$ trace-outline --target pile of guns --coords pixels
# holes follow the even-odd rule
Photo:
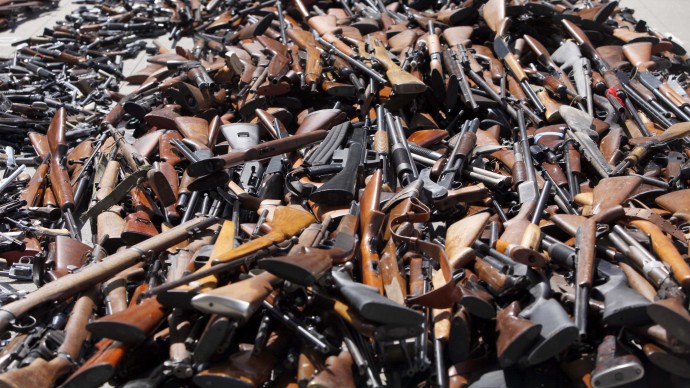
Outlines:
[[[59,0],[0,0],[0,30],[13,29],[19,24],[27,21],[37,16],[39,13],[53,10],[58,7]]]
[[[688,239],[690,212],[690,62],[684,49],[612,1],[521,0],[457,1],[407,0],[129,1],[86,4],[40,36],[21,41],[16,54],[0,64],[0,127],[5,177],[0,182],[0,256],[8,262],[10,277],[36,283],[38,289],[27,294],[4,292],[0,309],[0,385],[11,387],[99,387],[107,382],[124,386],[455,387],[611,387],[629,384],[681,386],[690,382],[690,336]],[[123,62],[146,49],[146,65],[125,76]],[[164,35],[173,43],[174,51],[140,40]],[[122,80],[137,87],[130,93],[118,92]]]

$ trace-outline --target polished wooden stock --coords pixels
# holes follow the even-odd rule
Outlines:
[[[361,251],[361,261],[362,279],[363,283],[378,289],[380,294],[384,294],[383,281],[379,269],[379,259],[378,248],[376,245],[383,223],[385,216],[379,209],[382,181],[382,171],[378,168],[371,177],[365,188],[361,197],[360,206],[360,221],[361,241],[360,245]]]

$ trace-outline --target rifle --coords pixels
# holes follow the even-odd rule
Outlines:
[[[264,159],[292,151],[325,138],[327,132],[322,130],[318,130],[309,133],[293,135],[287,138],[265,142],[244,151],[232,152],[225,155],[191,163],[187,169],[187,173],[192,177],[198,177],[206,174],[210,174],[239,164],[244,162]]]
[[[48,284],[29,294],[23,299],[4,305],[0,310],[0,332],[6,331],[11,321],[28,312],[32,309],[48,301],[62,300],[101,282],[138,262],[142,256],[142,252],[157,252],[182,241],[189,237],[189,232],[206,228],[216,222],[215,218],[206,217],[194,219],[133,246],[109,256],[101,262],[90,264],[79,271],[62,277]]]
[[[536,39],[529,35],[524,35],[525,42],[527,43],[537,58],[540,64],[544,66],[549,74],[557,78],[566,87],[569,96],[577,95],[577,93],[567,74],[558,66],[545,47]],[[591,105],[592,103],[591,98],[587,100],[588,108],[588,112],[592,114]]]
[[[631,282],[629,277],[621,269],[605,260],[598,260],[596,270],[599,277],[606,280],[593,288],[594,296],[598,299],[603,299],[605,304],[602,314],[602,321],[608,325],[613,326],[644,325],[650,321],[647,311],[650,302],[626,284]],[[546,237],[542,242],[553,262],[562,268],[576,269],[577,257],[577,249],[561,243],[551,237]]]
[[[349,213],[343,216],[333,234],[332,249],[323,249],[315,247],[322,238],[328,225],[329,219],[324,220],[322,224],[314,224],[300,235],[299,243],[291,248],[289,256],[268,258],[263,259],[258,262],[258,267],[266,270],[288,281],[305,286],[310,286],[314,284],[332,268],[333,263],[343,263],[350,260],[354,252],[356,244],[356,232],[359,219],[359,208],[354,204],[350,209]]]
[[[607,223],[619,217],[623,212],[620,206],[641,182],[638,177],[619,177],[605,179],[600,182],[595,189],[594,198],[592,209],[595,215],[579,228],[576,234],[578,250],[576,280],[578,286],[576,292],[575,322],[581,335],[586,335],[586,316],[590,290],[592,285],[595,262],[596,225],[598,222]]]
[[[474,111],[478,110],[478,107],[463,68],[463,61],[458,57],[459,53],[451,48],[447,48],[443,53],[443,61],[450,75],[446,97],[446,108],[452,108],[456,106],[458,94],[466,107]]]
[[[669,128],[660,135],[652,138],[647,142],[636,145],[634,149],[626,156],[624,160],[613,169],[612,174],[618,174],[622,173],[627,169],[636,166],[647,154],[651,148],[676,139],[682,138],[690,134],[690,123],[678,123]]]
[[[479,119],[476,118],[471,121],[466,121],[463,126],[458,138],[456,140],[454,147],[446,161],[442,171],[441,171],[437,181],[438,184],[446,189],[451,189],[457,175],[462,173],[463,169],[468,157],[476,144],[477,139],[476,134],[480,124]]]
[[[123,135],[118,130],[108,123],[105,123],[105,128],[115,140],[122,156],[129,168],[133,172],[130,179],[124,181],[114,190],[108,202],[112,201],[116,203],[123,196],[135,185],[137,181],[145,175],[149,185],[163,205],[167,206],[175,203],[175,194],[165,176],[160,170],[152,167],[145,156],[144,156],[133,146],[126,142]],[[85,216],[92,216],[97,213],[108,208],[99,206],[98,210],[89,209]],[[150,145],[153,149],[158,142],[158,137],[151,139]],[[155,136],[162,136],[160,133]]]
[[[74,360],[78,359],[84,342],[87,338],[87,331],[83,329],[92,315],[95,304],[95,288],[91,288],[78,298],[75,303],[64,331],[64,338],[56,352],[56,356],[48,361],[40,357],[36,358],[27,366],[0,374],[0,384],[7,387],[23,387],[29,385],[40,387],[51,387],[62,376],[68,373],[74,366]]]
[[[596,143],[590,137],[591,131],[593,127],[593,118],[586,113],[575,108],[567,106],[560,106],[559,112],[569,128],[567,132],[570,137],[575,140],[580,147],[581,151],[585,158],[595,170],[602,178],[607,178],[612,174],[612,169],[602,154]]]
[[[381,169],[376,169],[365,188],[362,197],[360,207],[360,227],[362,236],[360,250],[361,248],[361,267],[363,283],[378,290],[380,294],[384,294],[383,283],[379,270],[379,257],[377,244],[385,216],[380,210],[380,199],[382,180],[382,173]]]
[[[649,90],[672,111],[676,115],[684,121],[690,121],[690,102],[687,101],[670,86],[666,83],[662,82],[649,71],[656,69],[656,63],[651,60],[652,50],[652,46],[651,42],[638,42],[626,44],[623,48],[623,54],[637,69],[640,72],[638,76],[639,82]]]
[[[494,41],[494,51],[498,57],[502,59],[516,78],[525,94],[537,111],[537,115],[545,114],[546,108],[537,96],[529,84],[529,81],[526,74],[522,68],[518,60],[507,45],[503,38],[498,35]]]
[[[77,240],[81,240],[80,234],[73,216],[72,211],[74,207],[74,196],[68,174],[66,164],[66,156],[67,146],[65,140],[66,112],[62,107],[56,113],[50,124],[47,137],[50,150],[50,165],[49,178],[51,183],[51,187],[57,201],[62,211],[66,226],[69,229],[71,237]]]
[[[295,28],[286,29],[286,33],[291,40],[301,49],[306,50],[306,56],[304,70],[304,74],[306,86],[312,90],[314,90],[316,84],[321,77],[322,71],[321,54],[317,48],[315,36],[310,32]]]
[[[99,338],[108,338],[128,344],[136,344],[140,343],[150,336],[156,328],[165,317],[166,313],[164,306],[154,298],[142,299],[140,303],[131,305],[127,309],[110,314],[89,323],[86,327],[93,335]],[[192,254],[202,246],[208,244],[212,234],[207,232],[186,247],[186,251],[175,253],[178,257],[182,256],[182,260],[188,255]],[[174,281],[183,276],[186,265],[180,265],[179,268],[168,271],[166,281]],[[155,276],[157,266],[153,263],[148,270]]]
[[[233,245],[219,247],[219,252],[210,260],[208,265],[196,271],[177,280],[168,282],[143,293],[142,297],[150,297],[164,292],[199,279],[206,279],[210,276],[236,266],[239,260],[258,253],[265,252],[281,242],[297,234],[313,222],[314,218],[310,213],[298,208],[283,206],[279,206],[274,210],[273,219],[269,224],[271,228],[270,232],[235,248]]]

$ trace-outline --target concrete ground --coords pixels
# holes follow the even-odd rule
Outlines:
[[[658,31],[668,36],[669,32],[673,37],[673,39],[677,41],[687,49],[690,49],[690,29],[687,23],[690,19],[690,3],[686,0],[620,0],[620,5],[635,10],[635,19],[647,21],[648,25]]]

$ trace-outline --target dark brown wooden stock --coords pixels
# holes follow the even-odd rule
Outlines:
[[[182,137],[179,132],[175,131],[167,131],[160,137],[159,144],[159,153],[161,161],[165,162],[173,166],[177,165],[184,158],[180,153],[176,151],[174,146],[170,142],[173,140],[182,140]]]
[[[93,142],[90,140],[86,140],[81,142],[71,151],[67,155],[67,167],[68,171],[72,177],[76,177],[80,173],[83,168],[83,162],[92,154],[93,150]],[[75,184],[76,187],[76,181]]]
[[[316,111],[310,113],[301,121],[300,125],[296,131],[295,135],[311,133],[320,130],[327,130],[340,123],[346,119],[346,114],[339,109],[324,109]]]
[[[129,214],[125,217],[125,224],[121,235],[123,240],[129,245],[138,243],[158,234],[158,231],[150,218],[153,213],[153,206],[148,197],[143,190],[135,188],[131,190],[132,206],[135,211]]]
[[[47,273],[47,281],[52,281],[68,274],[72,271],[78,269],[85,263],[88,258],[88,254],[91,250],[91,247],[69,237],[63,236],[56,236],[54,242],[50,244],[49,253],[46,263],[52,268]]]
[[[532,344],[537,340],[541,329],[541,325],[537,325],[525,319],[519,317],[520,308],[516,300],[498,313],[496,320],[496,330],[498,335],[497,342],[497,355],[499,360],[499,364],[504,368],[515,364],[521,356],[527,352]]]

